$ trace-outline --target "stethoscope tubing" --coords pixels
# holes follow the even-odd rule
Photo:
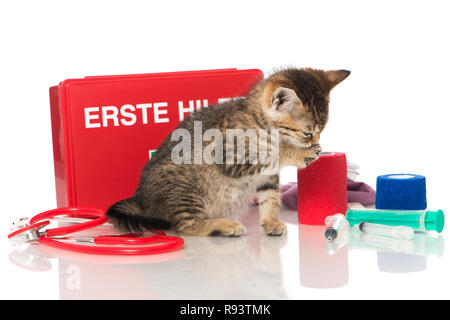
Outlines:
[[[160,242],[164,243],[156,246],[101,246],[81,245],[63,242],[55,240],[49,237],[44,236],[39,239],[40,243],[52,247],[82,253],[104,255],[144,255],[164,253],[177,250],[183,247],[184,243],[183,238],[168,236],[154,236],[155,240],[150,243],[154,243]]]
[[[60,249],[82,253],[102,255],[146,255],[164,253],[178,250],[184,246],[184,239],[174,236],[168,236],[163,232],[159,232],[155,235],[150,237],[138,237],[134,234],[114,236],[100,236],[92,237],[92,241],[95,245],[81,245],[57,240],[52,237],[65,236],[72,233],[78,232],[104,224],[108,220],[104,210],[90,207],[68,207],[46,211],[36,215],[29,220],[29,225],[10,234],[7,238],[12,238],[25,231],[35,228],[39,229],[49,224],[49,220],[56,216],[65,215],[74,218],[88,218],[88,221],[73,225],[55,228],[45,230],[37,240],[41,243],[48,246]]]

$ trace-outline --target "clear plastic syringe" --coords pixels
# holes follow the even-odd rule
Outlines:
[[[347,233],[350,227],[349,223],[346,219],[345,215],[341,214],[342,213],[337,213],[337,214],[330,216],[326,217],[325,221],[324,222],[327,227],[325,234],[325,238],[330,242],[338,238],[338,235]]]
[[[383,236],[390,237],[396,239],[404,239],[409,240],[413,239],[414,235],[414,231],[411,227],[401,226],[391,226],[379,224],[364,222],[359,223],[359,230],[365,233]]]

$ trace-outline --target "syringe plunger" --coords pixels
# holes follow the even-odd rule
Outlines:
[[[366,233],[378,235],[385,236],[397,239],[404,239],[409,240],[413,239],[414,235],[414,231],[411,227],[399,226],[393,226],[371,223],[363,222],[359,224],[359,230]]]

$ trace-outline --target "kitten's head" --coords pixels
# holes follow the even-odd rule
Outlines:
[[[331,89],[346,78],[351,71],[341,70],[326,71],[311,69],[296,69],[292,68],[277,72],[264,81],[263,87],[262,102],[263,108],[268,117],[272,119],[279,131],[281,138],[301,147],[308,147],[318,142],[320,135],[326,124],[328,119],[328,112],[329,96]]]

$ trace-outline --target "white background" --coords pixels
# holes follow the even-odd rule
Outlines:
[[[0,270],[2,287],[0,298],[27,297],[14,289],[14,280],[33,281],[34,273],[19,272],[8,262],[7,221],[12,216],[30,215],[56,206],[54,181],[48,88],[65,79],[88,76],[224,68],[259,68],[266,74],[282,66],[314,67],[325,69],[349,69],[353,74],[331,93],[330,120],[321,140],[324,150],[345,152],[349,160],[361,166],[361,179],[374,187],[377,175],[391,173],[418,173],[427,177],[429,207],[448,209],[449,121],[450,37],[449,1],[153,1],[1,1],[0,6],[0,157],[1,241]],[[57,279],[48,276],[48,289],[41,292],[40,298],[57,298]],[[358,291],[346,290],[342,295],[330,294],[325,289],[313,297],[358,297]],[[435,286],[432,296],[450,298],[447,288]],[[295,180],[295,170],[288,170],[282,181]],[[447,270],[450,266],[446,260],[440,259],[438,270]],[[364,260],[354,259],[352,269],[364,264]],[[383,298],[381,289],[372,296]]]

